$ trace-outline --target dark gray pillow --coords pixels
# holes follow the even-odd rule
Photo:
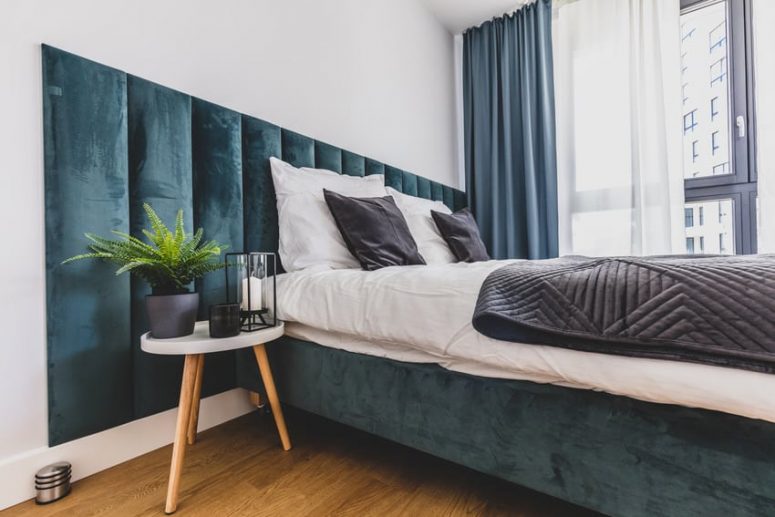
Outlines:
[[[432,210],[431,214],[442,236],[457,259],[462,262],[474,262],[491,260],[480,236],[478,226],[472,214],[467,207],[452,214],[446,214]]]
[[[324,197],[348,248],[360,263],[363,269],[370,271],[390,266],[425,264],[403,216],[391,196],[372,198],[350,198],[324,189]]]

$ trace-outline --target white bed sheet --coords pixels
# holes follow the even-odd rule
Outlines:
[[[306,270],[278,276],[278,316],[288,323],[286,331],[290,335],[334,348],[407,362],[436,363],[447,369],[479,376],[532,381],[606,392],[646,401],[709,409],[775,422],[775,375],[714,366],[644,358],[635,358],[577,351],[554,347],[500,341],[483,336],[472,327],[471,320],[480,286],[488,274],[509,261],[490,261],[482,263],[392,267],[370,272],[358,270]]]

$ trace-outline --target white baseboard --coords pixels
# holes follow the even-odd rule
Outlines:
[[[57,461],[69,461],[73,466],[73,482],[171,443],[174,436],[177,410],[173,409],[53,447],[42,447],[0,460],[0,510],[34,497],[34,475],[41,467]],[[245,414],[256,408],[250,404],[247,391],[238,388],[203,399],[201,403],[199,430],[207,429]]]

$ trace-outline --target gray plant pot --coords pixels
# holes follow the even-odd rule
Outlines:
[[[184,293],[169,295],[146,295],[146,308],[152,337],[162,339],[185,336],[193,333],[199,302],[199,293]]]

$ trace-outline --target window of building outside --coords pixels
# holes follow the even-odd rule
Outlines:
[[[689,207],[685,209],[685,227],[688,228],[692,228],[694,225],[694,212],[693,208]]]
[[[684,134],[692,133],[694,129],[698,125],[696,121],[696,109],[684,115]]]
[[[686,246],[689,253],[756,253],[756,215],[755,132],[753,112],[753,55],[751,25],[751,0],[681,0],[681,63],[683,106],[683,163],[686,206]],[[711,143],[711,153],[700,153],[700,146],[707,142]],[[695,208],[699,218],[694,219]]]
[[[711,64],[710,71],[710,78],[711,88],[714,84],[723,82],[723,81],[726,76],[727,68],[726,61],[726,57],[723,57]]]

